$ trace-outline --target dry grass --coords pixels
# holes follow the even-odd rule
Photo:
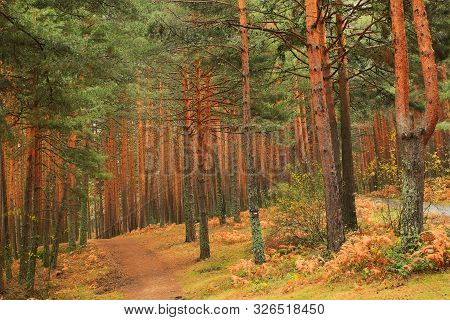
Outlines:
[[[64,248],[58,258],[58,268],[50,271],[39,264],[37,269],[35,285],[34,299],[111,299],[121,299],[122,295],[117,290],[123,280],[122,275],[118,274],[116,270],[111,267],[104,254],[91,245],[86,246],[88,247],[70,253],[64,252]],[[8,290],[4,297],[6,299],[27,299],[22,285],[19,285],[15,276],[8,285]],[[13,263],[13,274],[18,275],[18,262]]]

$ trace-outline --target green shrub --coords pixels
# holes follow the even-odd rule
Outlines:
[[[270,230],[267,239],[268,246],[277,247],[280,245],[303,245],[316,246],[324,243],[326,237],[324,191],[322,175],[319,173],[305,173],[291,172],[290,183],[281,183],[270,190],[269,194],[273,208],[271,211],[273,224]]]

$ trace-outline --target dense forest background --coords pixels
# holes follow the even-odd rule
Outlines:
[[[201,260],[211,256],[208,218],[218,217],[221,224],[241,222],[241,211],[249,210],[253,260],[258,265],[266,261],[259,208],[276,206],[280,209],[273,227],[283,244],[325,244],[329,252],[339,252],[347,233],[359,228],[354,195],[370,193],[378,197],[398,195],[403,203],[397,220],[391,223],[402,244],[403,252],[420,249],[417,240],[424,229],[423,201],[448,200],[444,177],[449,175],[449,83],[447,77],[449,58],[449,14],[447,1],[298,0],[170,0],[164,1],[120,0],[102,1],[4,0],[0,2],[0,208],[1,218],[0,293],[14,280],[22,284],[28,294],[33,294],[36,268],[57,268],[60,244],[67,243],[69,252],[86,245],[89,238],[111,238],[150,225],[185,224],[185,242],[199,242]]]

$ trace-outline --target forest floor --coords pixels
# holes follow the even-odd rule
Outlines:
[[[263,269],[264,276],[251,279],[239,276],[245,273],[246,268],[251,268],[251,251],[250,232],[245,213],[242,213],[243,223],[235,224],[230,219],[226,225],[219,225],[217,218],[209,221],[212,257],[205,261],[198,261],[198,243],[184,243],[184,225],[170,225],[165,227],[151,226],[109,240],[91,240],[87,248],[71,253],[62,253],[60,260],[60,268],[51,274],[51,280],[46,284],[50,289],[48,298],[53,299],[450,299],[450,270],[413,274],[407,277],[388,276],[372,281],[366,279],[343,276],[340,280],[318,280],[310,276],[299,275],[295,268],[295,256],[277,261],[269,261]],[[359,198],[357,204],[360,208],[358,212],[372,212],[381,205],[368,198]],[[450,221],[450,216],[434,216],[438,224],[448,226]],[[262,229],[267,232],[269,215],[263,210]]]

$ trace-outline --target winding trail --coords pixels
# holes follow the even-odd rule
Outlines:
[[[195,262],[193,258],[171,255],[169,250],[162,248],[160,242],[152,241],[154,237],[147,235],[143,236],[120,236],[115,238],[102,240],[93,240],[90,242],[103,252],[110,261],[125,277],[123,286],[119,290],[124,293],[124,298],[128,300],[159,300],[182,299],[182,290],[179,277],[177,274]]]

